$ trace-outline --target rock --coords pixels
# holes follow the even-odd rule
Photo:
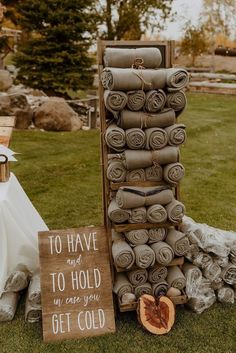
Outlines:
[[[70,106],[66,103],[64,99],[58,98],[51,98],[46,102],[44,103],[36,109],[34,116],[34,122],[36,127],[49,131],[76,131],[82,128],[83,123],[78,116]]]
[[[10,74],[7,70],[0,70],[0,91],[6,91],[12,86],[13,82],[13,81]]]
[[[171,286],[168,290],[166,295],[169,297],[173,297],[182,295],[181,294],[181,291],[179,289],[172,287]]]
[[[128,304],[132,303],[136,301],[136,296],[132,293],[127,293],[123,294],[121,298],[121,302],[124,304]]]

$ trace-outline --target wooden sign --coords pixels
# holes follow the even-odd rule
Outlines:
[[[85,227],[83,228],[56,231],[40,232],[39,236],[40,267],[41,277],[42,306],[43,328],[43,337],[45,341],[50,341],[101,335],[107,333],[111,333],[115,331],[115,325],[113,304],[112,297],[112,287],[107,240],[104,227]]]

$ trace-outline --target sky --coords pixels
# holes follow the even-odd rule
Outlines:
[[[194,24],[196,24],[198,20],[202,7],[202,0],[174,0],[173,3],[172,7],[175,12],[177,12],[176,21],[172,23],[167,21],[166,24],[166,30],[162,31],[161,34],[167,38],[165,39],[171,39],[175,40],[180,39],[181,35],[181,28],[187,20],[192,20]]]

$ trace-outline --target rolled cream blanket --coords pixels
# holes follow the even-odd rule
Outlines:
[[[115,223],[123,223],[127,221],[129,219],[131,211],[129,210],[120,209],[117,204],[115,200],[113,199],[110,203],[108,207],[108,215],[111,221],[112,221]]]
[[[155,298],[156,296],[157,298],[164,295],[165,296],[167,292],[169,286],[168,283],[164,280],[160,280],[160,281],[154,284],[152,284],[152,292]]]
[[[150,150],[158,150],[166,146],[167,142],[167,134],[165,130],[161,128],[150,128],[145,130],[146,140],[146,149]]]
[[[128,271],[127,274],[129,280],[133,286],[136,286],[141,285],[147,282],[148,277],[148,273],[146,269],[133,269],[135,270]]]
[[[152,287],[150,283],[147,282],[134,288],[134,292],[136,297],[138,298],[143,295],[146,294],[150,294],[151,296],[152,292]]]
[[[194,256],[193,260],[193,264],[197,266],[202,269],[212,264],[213,262],[212,257],[208,254],[200,251],[196,256]]]
[[[173,192],[168,186],[146,187],[133,187],[120,187],[116,195],[116,199],[117,205],[121,208],[127,209],[132,208],[145,206],[149,206],[155,204],[165,205],[171,202],[174,198]]]
[[[126,176],[126,180],[127,182],[134,181],[145,181],[146,179],[145,174],[145,170],[141,168],[140,169],[130,170],[132,171],[127,171]]]
[[[177,162],[179,158],[179,147],[167,146],[160,150],[154,151],[136,150],[138,151],[130,150],[125,150],[124,153],[124,164],[127,169],[130,170],[141,168],[150,167],[154,164],[164,165],[167,164]]]
[[[176,162],[176,163],[167,164],[163,169],[163,179],[167,182],[173,185],[175,185],[179,183],[184,176],[185,174],[185,170],[184,166],[180,163]]]
[[[169,244],[172,248],[176,256],[182,256],[186,254],[189,250],[190,245],[187,236],[183,233],[173,228],[171,228],[168,232],[167,236],[165,240],[167,244]]]
[[[152,90],[147,92],[146,94],[145,109],[146,111],[151,113],[155,113],[162,110],[164,108],[166,101],[166,95],[164,91],[160,89],[161,90]]]
[[[188,75],[186,71],[178,68],[151,70],[153,69],[142,69],[124,68],[126,69],[108,67],[103,70],[101,77],[102,84],[104,88],[111,90],[125,91],[136,90],[142,90],[146,91],[158,89],[163,89],[166,85],[168,90],[180,90],[184,88],[188,83]]]
[[[29,280],[29,275],[27,271],[23,271],[17,270],[11,274],[8,278],[5,285],[5,291],[8,292],[16,292],[20,291],[24,289],[28,286]]]
[[[162,62],[162,58],[161,53],[159,49],[154,47],[142,48],[109,48],[109,47],[105,49],[104,56],[104,65],[110,67],[128,68],[132,67],[132,65],[136,64],[137,59],[140,60],[140,64],[146,68],[158,68]]]
[[[166,279],[168,270],[167,271],[167,267],[163,266],[159,266],[157,265],[150,269],[149,268],[148,275],[148,279],[150,283],[157,283],[162,280]]]
[[[147,245],[143,244],[145,245],[139,245],[133,248],[135,255],[135,262],[138,268],[147,268],[154,265],[155,261],[155,254],[153,250]]]
[[[129,221],[129,223],[146,223],[147,219],[147,211],[145,207],[139,207],[137,208],[132,208],[131,211]]]
[[[228,265],[229,261],[229,260],[228,256],[220,257],[222,256],[215,256],[214,259],[214,261],[218,263],[220,267],[224,268],[225,267]]]
[[[167,212],[168,218],[171,222],[176,223],[176,224],[181,222],[183,217],[185,213],[185,207],[180,201],[174,200],[166,206],[166,210]]]
[[[125,232],[125,236],[126,238],[129,242],[130,243],[135,246],[140,245],[142,245],[148,242],[149,238],[149,233],[147,229],[139,229],[137,230],[132,230],[128,232]]]
[[[131,91],[127,92],[127,99],[128,97],[127,107],[132,111],[138,111],[142,109],[145,103],[146,96],[144,92],[145,91],[139,90],[135,91]]]
[[[117,126],[116,124],[112,124],[106,129],[105,136],[105,140],[107,145],[114,150],[118,152],[123,151],[126,142],[125,135],[125,131]]]
[[[107,179],[114,182],[121,183],[119,182],[124,182],[126,179],[126,169],[122,161],[123,160],[116,159],[118,160],[112,159],[114,160],[108,161],[107,175]]]
[[[120,273],[116,273],[115,280],[113,288],[113,292],[120,298],[126,293],[133,293],[133,289],[132,285],[129,281],[125,273],[121,272]]]
[[[138,128],[130,128],[132,129],[127,129],[125,132],[125,137],[127,146],[131,149],[135,149],[136,150],[141,149],[145,146],[146,140],[146,136],[143,130]]]
[[[233,264],[229,262],[229,264],[224,268],[223,269],[221,275],[223,280],[228,284],[235,285],[236,283],[236,265]]]
[[[223,287],[217,290],[217,298],[219,302],[223,303],[227,303],[234,304],[234,289],[232,287],[228,286],[223,286]]]
[[[197,295],[200,284],[201,286],[202,277],[202,273],[200,269],[196,266],[190,263],[185,262],[183,265],[182,270],[184,275],[186,279],[186,293],[189,298],[193,297]]]
[[[119,240],[112,243],[112,254],[114,262],[116,266],[123,269],[127,269],[131,268],[134,263],[135,259],[135,257],[134,253],[132,249],[129,245],[125,240]]]
[[[187,102],[185,93],[182,91],[179,91],[175,92],[167,94],[166,103],[166,107],[174,109],[174,112],[175,110],[177,116],[183,111],[185,107]]]
[[[30,322],[28,323],[33,323],[38,322],[41,320],[42,314],[42,309],[41,305],[37,304],[34,304],[30,301],[29,300],[28,296],[26,299],[25,308],[25,321]]]
[[[170,264],[174,257],[174,254],[173,249],[166,243],[161,241],[151,245],[151,247],[155,254],[156,262],[161,265],[166,266]]]
[[[155,205],[149,206],[147,209],[147,220],[151,223],[162,223],[166,221],[167,219],[167,214],[166,210],[162,205],[156,204]]]
[[[113,113],[114,117],[118,117],[117,113],[122,110],[123,110],[126,105],[128,101],[128,97],[127,97],[126,93],[125,93],[121,91],[113,91],[105,90],[104,95],[104,102],[106,109],[112,113]]]
[[[159,241],[163,241],[166,237],[167,233],[167,229],[165,228],[151,228],[148,233],[149,237],[149,244],[154,243]]]
[[[220,278],[219,278],[215,281],[211,282],[211,287],[213,290],[217,290],[223,287],[224,285],[224,281]]]
[[[119,126],[124,129],[133,128],[148,128],[157,127],[164,128],[172,125],[175,124],[176,120],[176,115],[174,110],[169,108],[167,108],[157,114],[153,114],[149,113],[143,111],[133,112],[129,110],[125,110],[121,111],[119,118],[118,123]]]
[[[14,318],[17,307],[17,306],[19,299],[19,293],[13,292],[7,292],[3,293],[0,299],[0,322],[3,322],[10,321]]]
[[[170,287],[172,287],[182,290],[185,288],[186,284],[186,279],[184,275],[178,266],[172,266],[168,268],[167,281]]]
[[[145,169],[145,179],[148,181],[161,181],[163,177],[163,172],[162,168],[159,164],[155,163],[153,166],[146,168]]]
[[[212,282],[216,280],[216,279],[220,277],[221,273],[221,268],[217,263],[213,261],[213,262],[209,264],[203,268],[203,273],[204,277],[208,279]]]
[[[177,146],[183,144],[186,140],[186,136],[185,125],[183,124],[175,124],[171,126],[165,128],[166,133],[167,131],[168,144],[172,146]]]
[[[41,303],[41,289],[40,278],[40,274],[38,273],[36,273],[31,277],[28,289],[28,299],[32,304],[36,305],[40,305]]]
[[[214,292],[215,291],[210,288],[206,293],[198,295],[198,296],[190,298],[187,303],[187,305],[190,309],[199,314],[200,314],[204,311],[210,307],[215,303],[216,299],[216,297]]]

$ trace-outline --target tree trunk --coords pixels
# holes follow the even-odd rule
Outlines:
[[[111,5],[112,1],[110,0],[106,0],[106,17],[107,33],[107,39],[110,40],[114,40],[114,33],[112,23],[112,14]]]

